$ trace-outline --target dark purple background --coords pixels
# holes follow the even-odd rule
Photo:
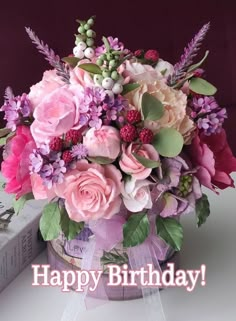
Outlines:
[[[236,5],[227,1],[210,1],[204,0],[192,1],[188,0],[176,1],[139,1],[121,0],[117,1],[77,0],[64,1],[42,0],[37,2],[32,0],[20,1],[5,1],[0,6],[0,94],[3,95],[5,87],[10,84],[13,88],[16,95],[28,91],[30,86],[41,79],[43,71],[49,66],[31,44],[24,30],[24,26],[30,26],[38,35],[42,39],[63,57],[72,51],[74,44],[74,34],[77,30],[76,18],[85,19],[94,14],[97,16],[96,28],[99,40],[103,34],[117,36],[132,50],[139,48],[147,49],[151,48],[159,50],[161,57],[174,63],[178,60],[184,47],[191,39],[194,34],[204,23],[211,21],[211,28],[198,59],[204,54],[204,50],[209,49],[210,55],[205,66],[207,70],[207,78],[219,88],[217,96],[219,103],[223,106],[227,106],[230,118],[226,123],[230,143],[236,151],[235,129],[234,122],[236,115],[236,21],[235,17]]]

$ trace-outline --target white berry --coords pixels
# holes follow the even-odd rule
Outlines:
[[[73,52],[74,56],[80,59],[83,59],[84,58],[84,54],[83,49],[82,51],[79,47],[75,46],[77,47],[74,47]]]
[[[98,85],[102,85],[103,78],[102,75],[100,75],[96,74],[96,76],[95,74],[93,79],[95,84]]]
[[[112,89],[114,85],[114,81],[109,77],[107,77],[103,79],[102,83],[102,87],[105,89],[110,90]]]
[[[115,94],[120,94],[123,90],[123,86],[121,84],[117,83],[115,83],[112,89],[112,92]]]
[[[95,52],[93,48],[88,48],[86,49],[85,49],[84,53],[85,57],[90,59],[94,57],[95,56]]]
[[[77,46],[82,50],[85,50],[87,46],[85,42],[81,41],[80,41]]]
[[[114,92],[113,94],[112,90],[105,90],[105,92],[109,97],[110,99],[114,99]]]

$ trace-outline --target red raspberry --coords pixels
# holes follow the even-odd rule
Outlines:
[[[65,136],[65,140],[68,144],[69,143],[77,144],[81,138],[81,132],[77,130],[71,130],[67,132]]]
[[[139,49],[134,52],[135,57],[140,58],[143,56],[144,52],[144,50],[143,49]]]
[[[54,137],[56,138],[53,138],[49,145],[50,149],[54,151],[61,151],[63,143],[62,139],[58,137]]]
[[[154,63],[156,63],[159,59],[159,54],[157,50],[148,50],[145,54],[145,56],[144,54],[145,59],[149,60]]]
[[[135,110],[131,110],[127,112],[127,114],[126,118],[128,122],[132,124],[137,123],[141,121],[141,113],[139,111]]]
[[[120,129],[120,135],[123,141],[127,142],[131,142],[135,140],[136,139],[138,135],[137,130],[134,126],[130,124],[126,124],[125,126]]]
[[[150,129],[144,128],[140,131],[139,135],[140,141],[144,144],[148,144],[152,142],[153,138],[153,136],[154,136],[152,131]]]
[[[66,164],[70,163],[73,159],[73,157],[70,151],[69,150],[65,150],[67,151],[64,151],[62,155],[62,159],[64,160],[65,164]]]

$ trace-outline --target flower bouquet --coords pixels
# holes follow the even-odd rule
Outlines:
[[[69,263],[81,268],[89,254],[96,265],[104,268],[104,275],[109,264],[127,265],[133,269],[148,261],[156,266],[165,264],[181,249],[183,238],[183,229],[179,218],[195,211],[198,228],[202,225],[210,214],[209,203],[206,195],[202,193],[201,185],[217,193],[222,189],[235,186],[229,173],[236,170],[236,161],[228,145],[225,132],[222,126],[227,116],[226,109],[220,106],[214,96],[217,90],[214,86],[205,80],[205,72],[201,67],[209,54],[208,50],[198,63],[192,63],[209,28],[209,23],[203,26],[184,50],[180,60],[174,66],[160,58],[157,50],[137,50],[133,52],[125,47],[117,38],[103,37],[102,44],[96,45],[96,34],[93,28],[95,16],[85,21],[80,21],[72,54],[62,59],[42,41],[36,35],[30,28],[26,28],[29,37],[53,68],[45,72],[41,81],[31,87],[29,93],[16,97],[8,86],[5,93],[5,101],[1,109],[5,114],[6,128],[1,130],[1,143],[4,147],[4,159],[1,168],[6,181],[4,191],[15,194],[14,208],[17,213],[30,198],[47,200],[40,222],[40,229],[44,240],[51,241],[51,245],[59,254],[58,245]],[[81,246],[87,243],[87,251],[81,250]]]

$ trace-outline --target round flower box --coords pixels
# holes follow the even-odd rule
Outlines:
[[[66,240],[62,234],[60,237],[52,241],[48,242],[48,261],[52,270],[64,271],[67,270],[81,270],[81,263],[89,245],[89,240],[84,241],[79,238],[69,241]],[[137,299],[142,297],[142,289],[138,287],[130,286],[121,286],[121,285],[113,287],[107,285],[109,276],[104,268],[104,272],[98,286],[94,292],[88,292],[88,296],[100,299],[119,300],[128,300]],[[177,269],[179,265],[179,253],[174,251],[170,249],[167,253],[164,261],[160,261],[160,267],[163,272],[166,268],[167,263],[175,263],[175,269]],[[125,255],[126,251],[121,245],[118,251],[119,251],[120,255]],[[101,253],[96,253],[94,260],[100,260]]]

